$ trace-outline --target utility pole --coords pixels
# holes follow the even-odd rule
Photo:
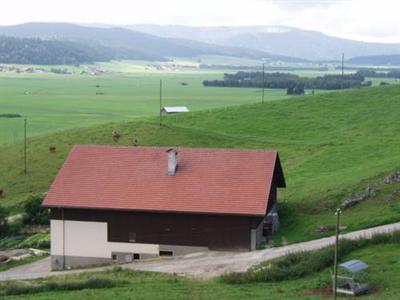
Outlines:
[[[25,117],[24,122],[24,173],[26,176],[27,172],[27,120]]]
[[[342,72],[342,78],[344,75],[344,53],[342,53],[342,68],[341,66]]]
[[[337,273],[338,253],[339,238],[340,222],[340,218],[341,210],[342,209],[338,208],[335,213],[336,217],[336,235],[335,244],[334,263],[334,270],[333,295],[333,299],[336,300],[337,294]]]
[[[162,80],[160,80],[159,93],[159,124],[161,128],[162,125]]]
[[[341,69],[342,72],[341,77],[342,75],[341,82],[341,88],[343,91],[344,87],[344,53],[342,53]]]
[[[265,91],[264,93],[265,87],[265,63],[263,63],[262,72],[262,104],[264,104],[264,95]]]

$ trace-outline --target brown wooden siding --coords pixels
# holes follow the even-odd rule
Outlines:
[[[135,232],[136,243],[148,243],[172,245],[195,246],[205,246],[217,250],[249,250],[250,246],[250,230],[257,227],[263,218],[238,216],[195,214],[135,212],[85,209],[64,209],[64,218],[68,220],[108,222],[108,240],[111,242],[129,242],[130,232]],[[52,208],[51,213],[51,219],[61,219],[61,209]]]

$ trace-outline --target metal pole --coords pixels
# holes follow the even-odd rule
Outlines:
[[[334,263],[334,274],[333,293],[333,299],[336,299],[337,295],[337,270],[338,254],[339,236],[340,218],[341,210],[342,209],[338,208],[335,213],[336,217],[336,235],[335,244]]]
[[[27,120],[25,117],[24,122],[24,173],[26,176],[27,172]]]
[[[264,97],[265,81],[265,63],[263,63],[262,74],[262,104],[264,104]]]
[[[344,53],[342,53],[342,78],[344,75]]]
[[[160,128],[162,125],[162,80],[160,80],[159,95],[159,118]]]

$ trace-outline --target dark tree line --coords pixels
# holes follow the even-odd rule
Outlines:
[[[313,78],[303,77],[293,74],[276,72],[274,73],[265,73],[264,88],[273,88],[286,89],[291,91],[296,89],[318,89],[329,90],[353,88],[358,88],[364,85],[371,85],[371,82],[363,83],[365,77],[359,74],[333,75],[326,75]],[[263,84],[263,76],[262,72],[247,72],[241,71],[233,74],[224,73],[224,80],[203,80],[203,86],[230,87],[241,87],[262,88]]]
[[[393,70],[386,72],[377,72],[376,70],[370,69],[361,69],[357,71],[357,74],[361,76],[375,78],[394,78],[399,79],[400,77],[400,71],[399,69]]]

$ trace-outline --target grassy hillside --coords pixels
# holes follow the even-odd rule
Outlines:
[[[135,121],[123,123],[114,123],[83,129],[77,129],[30,139],[28,151],[28,175],[22,175],[22,144],[0,145],[0,186],[4,188],[6,197],[0,201],[17,211],[30,193],[41,193],[47,190],[71,147],[76,143],[97,144],[114,144],[111,134],[115,128],[123,134],[119,144],[132,144],[133,138],[138,138],[140,145],[160,145],[171,146],[256,148],[277,149],[280,153],[288,187],[279,194],[282,207],[282,226],[275,238],[276,243],[298,241],[332,234],[332,230],[321,233],[316,230],[319,225],[330,227],[334,222],[333,211],[348,194],[362,192],[369,183],[376,183],[378,190],[376,196],[344,212],[343,223],[347,231],[400,220],[399,185],[383,185],[383,177],[400,166],[400,140],[398,136],[400,128],[400,86],[389,86],[295,98],[279,101],[191,113],[165,118],[166,126],[160,128],[156,121]],[[57,153],[51,155],[48,150],[49,146],[57,146]],[[387,201],[388,196],[395,197],[395,201]]]
[[[218,78],[222,76],[222,70],[218,73],[188,72],[161,72],[136,69],[130,74],[125,74],[132,70],[121,68],[122,62],[113,64],[102,64],[106,70],[112,69],[112,74],[97,76],[38,74],[22,74],[0,73],[0,113],[18,113],[28,118],[29,125],[28,134],[32,136],[78,127],[88,126],[113,121],[124,121],[158,115],[159,107],[159,80],[163,79],[163,103],[167,106],[186,106],[191,110],[209,109],[259,101],[261,97],[260,89],[210,88],[203,87],[202,83],[204,79]],[[12,119],[0,118],[0,142],[13,142],[23,137],[23,118]],[[266,101],[287,97],[284,90],[268,90],[266,94]],[[131,62],[126,66],[134,67]],[[188,85],[181,85],[182,81]],[[74,71],[80,72],[83,68]]]

